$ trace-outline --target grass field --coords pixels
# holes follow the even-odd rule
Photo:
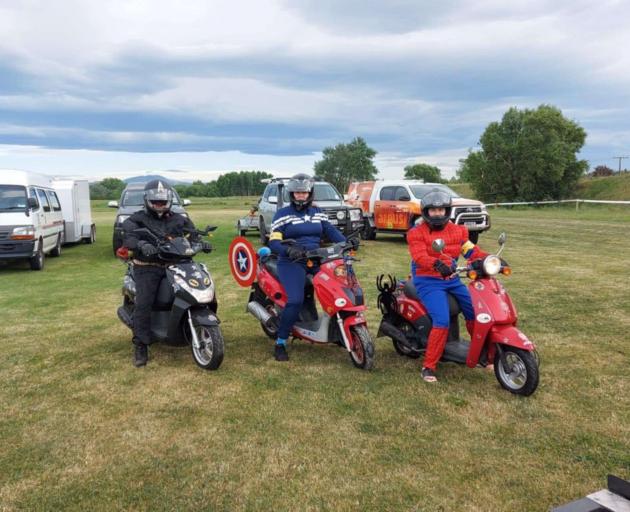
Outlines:
[[[378,339],[374,371],[357,371],[341,348],[313,346],[298,341],[289,346],[291,362],[280,365],[271,359],[271,345],[254,319],[244,311],[248,291],[236,287],[227,268],[227,246],[235,233],[234,224],[253,201],[250,197],[195,202],[189,210],[197,225],[218,224],[212,255],[202,255],[216,278],[226,357],[220,371],[209,373],[195,367],[189,349],[152,345],[149,366],[138,370],[131,365],[130,332],[116,318],[124,266],[111,256],[111,232],[114,212],[95,202],[98,244],[67,247],[60,258],[47,258],[44,272],[31,272],[25,263],[0,267],[0,338],[3,351],[0,362],[0,510],[403,510],[542,511],[604,487],[608,472],[630,479],[630,299],[628,278],[630,209],[592,207],[491,210],[493,229],[479,240],[484,249],[493,249],[500,230],[509,233],[505,256],[515,273],[503,279],[519,311],[521,328],[537,344],[542,359],[540,388],[531,398],[520,398],[501,390],[493,374],[448,364],[440,366],[440,383],[430,387],[419,379],[419,362],[397,356],[387,338]],[[382,270],[402,277],[408,273],[407,249],[401,236],[382,236],[362,246],[356,268],[369,300],[368,323],[374,336],[378,325],[374,279]]]

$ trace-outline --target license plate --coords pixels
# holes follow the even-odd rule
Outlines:
[[[477,226],[477,223],[475,222],[465,222],[464,224],[465,226],[469,226],[473,227]]]
[[[330,219],[329,222],[334,225],[337,225],[338,224],[338,220],[336,219]]]

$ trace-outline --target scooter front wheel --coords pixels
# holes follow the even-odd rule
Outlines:
[[[191,339],[190,344],[193,358],[196,364],[200,367],[207,370],[214,370],[218,369],[222,362],[224,354],[224,341],[219,325],[212,326],[200,325],[195,324],[194,328],[200,345],[197,349]]]
[[[374,360],[374,344],[367,328],[365,325],[355,325],[350,328],[352,339],[351,341],[353,345],[350,353],[349,353],[351,360],[355,367],[366,370],[370,370],[372,368]]]
[[[497,354],[494,361],[494,367],[495,375],[502,387],[512,393],[524,396],[530,396],[536,389],[539,382],[539,368],[537,359],[534,353],[513,347],[509,346],[502,347],[506,365],[505,366]]]

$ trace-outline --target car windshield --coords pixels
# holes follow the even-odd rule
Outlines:
[[[327,183],[314,183],[314,192],[313,199],[315,202],[320,201],[341,201],[341,197],[337,190],[331,184]],[[284,188],[283,197],[284,202],[287,203],[289,202],[289,197],[286,188]]]
[[[125,207],[136,206],[144,206],[144,190],[140,189],[136,190],[125,190],[123,194],[121,202],[121,206]],[[178,194],[174,191],[173,202],[174,205],[180,205],[180,200]]]
[[[420,199],[427,193],[431,191],[436,189],[440,191],[444,192],[448,194],[453,198],[459,198],[460,196],[454,191],[448,187],[444,185],[436,184],[424,184],[420,185],[410,185],[410,188],[415,198]]]
[[[22,186],[12,185],[0,185],[0,211],[26,210],[27,204],[27,199],[26,188]]]

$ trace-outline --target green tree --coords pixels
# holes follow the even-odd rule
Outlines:
[[[423,163],[420,163],[404,167],[404,175],[405,179],[420,179],[426,182],[441,183],[444,181],[441,176],[441,171],[438,167]]]
[[[90,185],[91,199],[118,199],[126,186],[125,182],[117,178],[106,178],[101,181]]]
[[[315,175],[333,184],[337,189],[343,193],[347,190],[349,183],[353,181],[365,181],[374,179],[379,172],[374,165],[373,159],[377,153],[374,149],[370,148],[360,136],[348,144],[338,143],[335,147],[326,147],[323,151],[323,158],[314,164]]]
[[[558,108],[541,104],[536,110],[511,108],[505,113],[501,121],[490,123],[480,138],[481,151],[470,151],[468,157],[462,161],[458,176],[471,184],[476,196],[482,200],[499,202],[516,200],[531,201],[566,198],[573,192],[580,178],[589,167],[585,160],[578,160],[577,154],[585,143],[586,131],[574,121],[566,119]]]

